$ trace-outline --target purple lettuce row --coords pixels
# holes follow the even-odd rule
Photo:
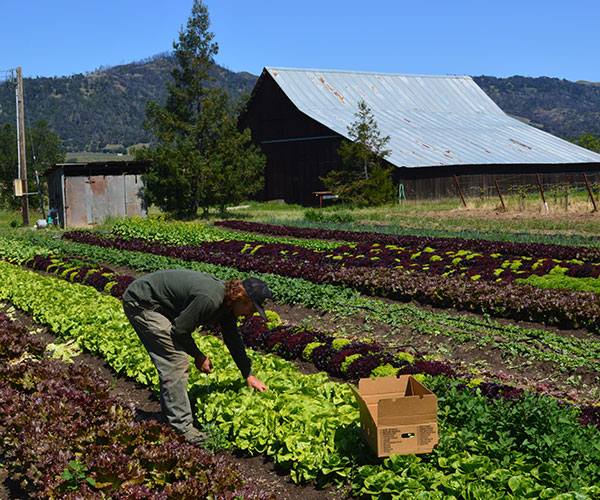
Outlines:
[[[580,424],[585,425],[597,425],[600,429],[600,406],[585,406],[581,408]]]
[[[429,275],[441,275],[451,272],[455,274],[465,273],[465,277],[476,277],[481,280],[502,281],[512,281],[517,278],[526,278],[531,275],[545,275],[558,264],[551,259],[537,263],[535,270],[532,266],[537,260],[522,260],[519,269],[504,268],[500,276],[496,274],[503,259],[483,255],[453,263],[453,257],[444,253],[424,252],[413,258],[417,250],[398,250],[375,247],[370,243],[361,244],[355,248],[344,246],[327,253],[288,244],[265,244],[232,240],[213,242],[203,242],[196,246],[188,245],[176,245],[137,239],[125,239],[117,237],[108,237],[84,231],[73,231],[63,234],[66,238],[77,242],[124,250],[133,250],[162,255],[190,261],[201,261],[246,270],[273,272],[291,277],[303,277],[308,269],[310,274],[318,276],[345,268],[369,267],[374,268],[400,268],[417,272],[425,272]],[[561,263],[567,276],[580,277],[599,277],[600,265],[569,263]],[[437,256],[440,260],[431,260],[432,256]]]
[[[587,328],[596,332],[600,331],[600,302],[596,293],[570,290],[547,290],[520,284],[488,282],[455,276],[447,277],[422,273],[407,274],[402,270],[391,269],[353,268],[332,269],[330,265],[306,262],[300,265],[283,260],[242,253],[230,254],[224,251],[215,254],[202,248],[190,246],[176,246],[138,240],[125,240],[118,238],[109,238],[85,231],[65,232],[65,237],[79,242],[126,250],[134,250],[170,256],[191,261],[199,261],[231,267],[247,272],[271,273],[293,278],[300,278],[314,283],[345,286],[369,295],[404,301],[415,301],[440,307],[451,307],[463,310],[485,313],[498,317],[532,321],[569,328]]]
[[[430,247],[440,250],[469,250],[490,254],[497,253],[514,256],[525,256],[537,258],[552,258],[562,260],[578,259],[593,262],[600,262],[600,248],[579,247],[549,244],[492,241],[476,239],[423,237],[406,235],[392,235],[373,232],[361,232],[341,230],[331,230],[307,228],[298,228],[290,226],[231,220],[214,222],[218,226],[240,231],[256,232],[264,234],[289,237],[375,243],[383,245],[395,245],[403,247],[423,248]]]
[[[227,266],[241,258],[247,260],[255,267],[263,265],[280,267],[290,276],[302,274],[302,270],[308,265],[320,273],[336,270],[345,267],[400,268],[417,272],[425,271],[429,274],[443,275],[450,273],[492,281],[511,281],[517,278],[526,278],[531,275],[544,275],[551,271],[558,263],[552,258],[519,259],[519,267],[513,270],[509,265],[515,260],[514,256],[509,259],[495,250],[493,254],[477,254],[459,258],[457,262],[455,252],[447,253],[448,249],[421,252],[422,247],[399,248],[389,248],[373,242],[362,242],[355,246],[343,245],[332,251],[323,252],[283,243],[272,243],[248,242],[233,240],[201,243],[195,246],[166,244],[136,239],[126,240],[118,238],[107,238],[104,242],[112,240],[117,248],[130,249],[126,242],[132,242],[144,251],[191,260],[200,260],[213,259],[214,263]],[[600,277],[600,265],[588,263],[560,262],[560,266],[566,269],[565,275],[575,277]],[[64,236],[85,243],[90,240],[90,235],[80,231],[75,231]],[[96,237],[97,244],[103,245],[103,240]]]
[[[4,313],[0,312],[0,333],[3,337],[3,340],[0,344],[0,360],[13,359],[18,359],[25,354],[29,354],[37,358],[41,358],[45,350],[44,344],[28,334],[27,328],[16,326],[12,320]]]
[[[330,283],[348,287],[366,294],[401,301],[414,301],[443,308],[451,308],[489,314],[493,316],[529,321],[569,328],[586,328],[594,332],[600,332],[600,299],[596,293],[590,292],[555,289],[542,289],[529,285],[506,283],[499,284],[471,280],[467,278],[434,276],[414,273],[408,274],[398,270],[380,269],[341,269],[328,277]]]
[[[186,443],[165,425],[149,421],[137,422],[135,410],[110,397],[110,387],[88,367],[42,358],[43,346],[0,312],[0,440],[3,450],[3,459],[12,480],[20,484],[26,498],[58,498],[65,499],[94,498],[171,500],[183,498],[204,498],[210,495],[225,499],[241,498],[260,499],[273,498],[270,494],[259,490],[244,479],[232,464],[202,449]]]
[[[63,258],[55,256],[37,255],[24,262],[25,266],[37,270],[43,271],[54,274],[74,282],[90,286],[101,292],[106,292],[108,284],[112,284],[108,293],[115,297],[120,298],[134,278],[130,276],[118,274],[106,267],[93,264],[81,264],[82,259],[68,258]]]
[[[444,374],[450,376],[456,376],[451,364],[435,361],[417,360],[412,366],[406,361],[395,356],[378,343],[354,341],[348,340],[337,347],[333,345],[335,341],[346,340],[322,331],[316,331],[297,326],[283,325],[269,329],[265,321],[258,317],[253,317],[241,323],[240,330],[245,342],[249,347],[275,353],[285,359],[306,359],[304,354],[308,345],[318,343],[310,352],[309,360],[319,369],[337,377],[354,380],[361,378],[369,377],[376,368],[388,364],[395,368],[397,373],[415,373]],[[360,355],[350,363],[344,372],[341,365],[348,356]],[[412,371],[406,371],[410,365]]]
[[[290,277],[301,277],[307,266],[317,274],[350,267],[396,268],[439,275],[453,273],[484,280],[512,281],[517,278],[526,278],[531,275],[545,275],[558,264],[551,257],[540,263],[539,259],[521,260],[518,269],[500,268],[505,261],[504,257],[493,257],[489,254],[472,256],[468,259],[464,258],[454,263],[455,256],[447,254],[447,250],[431,252],[422,252],[420,247],[402,249],[386,248],[370,242],[359,244],[355,247],[342,246],[332,251],[323,252],[283,243],[264,243],[233,240],[201,243],[195,246],[168,244],[137,239],[125,239],[117,237],[106,237],[81,230],[65,233],[64,237],[78,242],[127,250],[133,249],[188,260],[199,260],[229,267],[242,260],[252,269],[276,268]],[[560,262],[567,276],[580,277],[600,277],[600,266],[589,263]]]
[[[558,262],[552,258],[541,259],[539,258],[523,259],[521,255],[517,258],[498,253],[472,254],[467,258],[461,256],[456,263],[456,252],[446,250],[424,251],[420,248],[408,248],[402,249],[388,248],[370,242],[368,243],[359,243],[355,246],[342,246],[329,253],[335,255],[337,267],[401,268],[406,270],[425,271],[429,274],[443,275],[450,273],[457,274],[484,280],[495,281],[499,279],[503,281],[512,281],[518,278],[526,278],[532,275],[545,275],[558,265],[566,269],[565,275],[575,277],[588,277],[597,278],[600,274],[600,265],[587,262],[580,263],[572,262]],[[518,269],[511,269],[510,264],[516,260],[520,261]],[[258,254],[264,249],[260,247]]]
[[[286,360],[303,359],[303,353],[306,347],[314,343],[320,344],[311,351],[309,360],[317,368],[333,376],[354,381],[372,376],[374,371],[387,363],[396,369],[396,375],[413,374],[425,374],[433,376],[444,376],[454,378],[458,376],[451,363],[417,358],[412,364],[404,360],[396,358],[380,344],[363,342],[349,342],[336,349],[333,345],[334,340],[339,338],[322,331],[315,331],[297,326],[281,325],[269,330],[265,321],[256,316],[242,322],[240,330],[246,344],[251,348],[275,353]],[[524,397],[525,391],[520,388],[497,382],[482,382],[472,387],[466,381],[460,386],[463,390],[476,392],[490,400],[516,401]],[[596,425],[600,430],[600,406],[580,406],[580,425]],[[345,358],[356,355],[361,355],[350,363],[345,372],[341,368]]]

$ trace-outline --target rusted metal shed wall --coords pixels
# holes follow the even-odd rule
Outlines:
[[[139,175],[123,174],[119,175],[79,177],[65,177],[66,222],[64,227],[80,227],[103,223],[108,216],[147,216],[147,211],[143,198],[143,183]]]
[[[84,227],[102,223],[110,216],[147,216],[147,207],[144,197],[144,184],[141,174],[144,166],[137,164],[132,167],[130,164],[119,165],[116,161],[109,164],[96,163],[84,164],[64,164],[52,169],[47,175],[50,194],[50,206],[58,211],[60,224],[64,227]]]

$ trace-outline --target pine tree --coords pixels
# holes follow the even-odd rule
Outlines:
[[[394,190],[391,167],[380,162],[391,152],[384,148],[390,140],[389,136],[381,137],[376,120],[370,109],[362,99],[358,104],[358,109],[355,114],[356,120],[347,127],[348,135],[353,141],[344,140],[337,150],[344,168],[330,171],[326,176],[321,178],[326,188],[337,194],[340,200],[345,203],[352,203],[360,206],[379,205],[392,201],[394,194]]]
[[[389,155],[390,151],[384,149],[387,143],[390,139],[390,136],[381,137],[376,120],[370,109],[362,99],[358,104],[358,111],[355,113],[356,121],[347,127],[348,133],[353,142],[343,141],[338,151],[344,165],[350,168],[355,168],[362,171],[362,178],[369,181],[369,168],[375,165],[379,165],[382,158]]]
[[[194,217],[200,207],[205,214],[211,206],[216,205],[223,209],[229,203],[236,203],[257,192],[262,185],[261,179],[265,163],[264,158],[255,146],[251,145],[249,131],[240,132],[237,128],[237,118],[241,107],[233,108],[225,91],[214,86],[213,78],[208,74],[218,50],[213,33],[209,31],[210,21],[207,8],[201,0],[195,0],[186,28],[181,30],[178,42],[174,42],[174,53],[178,66],[172,71],[173,82],[168,84],[168,97],[164,107],[150,102],[147,111],[147,126],[156,138],[156,148],[136,151],[136,159],[153,161],[146,175],[148,201],[167,211],[182,217]]]

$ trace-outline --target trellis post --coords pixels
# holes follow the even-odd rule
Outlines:
[[[546,212],[547,215],[549,211],[547,202],[546,201],[545,196],[540,178],[539,174],[536,171],[536,176],[538,184],[542,198]]]

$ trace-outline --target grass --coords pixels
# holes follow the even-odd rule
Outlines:
[[[502,212],[498,198],[467,198],[465,208],[459,198],[417,202],[411,201],[377,207],[359,208],[334,202],[323,208],[290,205],[276,201],[262,203],[251,201],[243,202],[227,210],[227,217],[251,221],[262,222],[300,224],[312,220],[347,223],[348,228],[361,225],[395,228],[409,228],[439,231],[468,231],[502,233],[526,232],[530,233],[593,236],[600,236],[600,213],[594,211],[586,192],[573,192],[569,197],[569,206],[567,212],[564,207],[564,199],[548,197],[548,214],[539,195],[529,195],[522,199],[517,194],[504,197],[507,210]],[[20,225],[22,219],[19,213],[3,211],[0,215],[0,225]],[[225,218],[215,210],[210,210],[208,217],[200,220],[208,223]],[[157,215],[161,213],[157,207],[150,207],[149,215]],[[32,225],[39,216],[32,210],[30,220]],[[104,225],[110,230],[111,220]],[[104,228],[96,225],[96,229]]]
[[[506,211],[502,211],[498,199],[467,199],[465,208],[460,199],[449,199],[417,202],[409,201],[401,205],[394,204],[377,207],[360,208],[340,205],[330,205],[321,209],[282,204],[276,202],[264,203],[248,202],[240,205],[250,205],[249,208],[241,208],[228,211],[230,218],[237,218],[250,221],[280,223],[305,220],[308,215],[321,214],[323,220],[350,220],[357,224],[384,226],[395,226],[437,230],[507,232],[530,232],[543,234],[600,235],[600,213],[593,211],[592,203],[587,198],[587,193],[575,193],[569,196],[569,209],[565,212],[563,200],[548,200],[548,214],[539,196],[529,195],[523,200],[517,195],[505,196]],[[219,214],[211,214],[210,219],[219,219]]]

